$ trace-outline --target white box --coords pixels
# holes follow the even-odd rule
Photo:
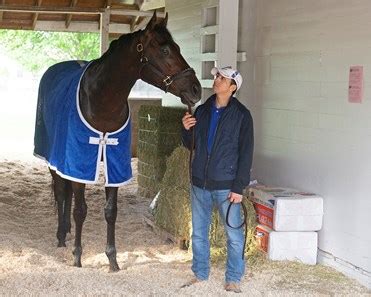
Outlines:
[[[317,261],[317,253],[318,237],[316,232],[277,232],[263,225],[258,225],[256,228],[256,238],[260,249],[267,253],[267,255],[270,260],[278,260],[299,261],[305,264],[314,265]]]
[[[314,265],[317,263],[317,254],[318,236],[316,232],[279,232],[273,231],[269,233],[268,255],[269,259],[274,260],[280,260],[299,261],[305,264]]]
[[[323,208],[323,201],[322,197],[311,193],[301,192],[293,189],[285,188],[270,187],[259,185],[249,189],[249,197],[254,204],[257,213],[258,223],[265,225],[276,231],[317,231],[322,228]]]

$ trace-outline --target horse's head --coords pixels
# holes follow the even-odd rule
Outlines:
[[[146,82],[174,95],[180,97],[182,102],[187,105],[194,106],[201,98],[201,86],[195,74],[194,70],[190,67],[181,54],[179,46],[174,41],[166,27],[167,23],[167,16],[163,19],[157,19],[155,11],[154,14],[144,31],[140,35],[140,41],[137,45],[137,50],[141,55],[141,67],[140,78]]]

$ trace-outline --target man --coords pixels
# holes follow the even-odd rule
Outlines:
[[[192,270],[195,277],[183,286],[188,286],[200,281],[208,280],[210,268],[209,259],[210,255],[209,230],[213,206],[216,206],[223,221],[227,237],[227,258],[225,278],[225,290],[240,293],[240,281],[244,274],[245,264],[242,257],[244,240],[243,230],[229,227],[226,223],[226,214],[230,202],[235,203],[231,207],[228,220],[230,226],[237,226],[241,224],[240,204],[243,198],[242,191],[249,183],[253,152],[253,122],[249,110],[236,99],[233,95],[241,86],[243,80],[241,74],[236,70],[229,67],[213,68],[211,72],[215,77],[213,87],[215,93],[202,105],[197,108],[193,116],[187,112],[182,120],[183,125],[182,134],[183,144],[190,149],[192,144],[192,126],[194,130],[194,156],[192,167],[191,203],[192,207],[192,245],[193,257]]]

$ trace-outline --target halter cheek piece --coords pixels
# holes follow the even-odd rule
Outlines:
[[[195,75],[195,72],[193,68],[189,67],[173,75],[165,75],[144,55],[144,50],[143,45],[142,43],[138,43],[136,48],[138,53],[141,53],[141,56],[140,60],[141,64],[142,64],[139,72],[140,76],[143,69],[146,66],[150,67],[153,73],[157,75],[157,76],[161,78],[163,84],[164,85],[159,87],[164,91],[167,92],[171,84],[177,79],[179,79],[187,75],[188,71]]]

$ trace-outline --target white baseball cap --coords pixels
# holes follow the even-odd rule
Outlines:
[[[220,67],[222,68],[215,67],[211,69],[211,74],[215,76],[218,73],[224,77],[231,79],[235,81],[237,87],[236,91],[238,91],[242,84],[243,80],[242,76],[241,75],[238,71],[234,69],[230,66],[225,66],[227,67]]]

